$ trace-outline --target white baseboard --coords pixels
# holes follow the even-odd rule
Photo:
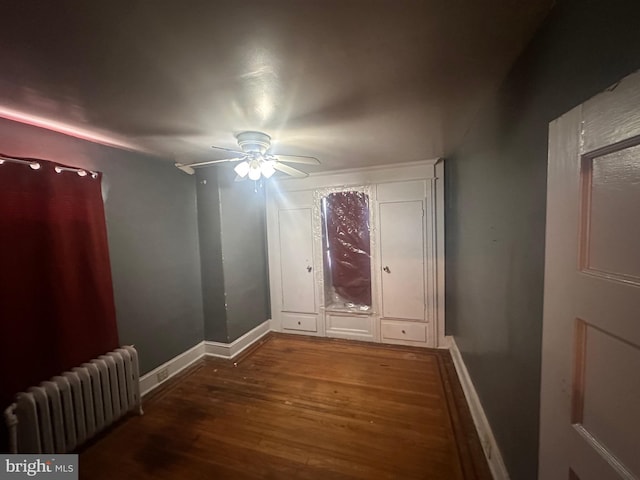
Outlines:
[[[450,352],[462,387],[467,401],[488,463],[494,479],[497,480],[509,480],[509,475],[501,455],[500,451],[481,403],[475,388],[472,382],[463,359],[453,336],[448,336]]]
[[[203,341],[154,369],[140,377],[140,388],[141,396],[145,396],[165,381],[174,376],[189,366],[202,357],[205,353],[205,342]],[[166,369],[167,375],[163,380],[158,380],[158,374]]]
[[[223,343],[211,341],[204,341],[205,349],[204,354],[210,356],[228,359],[233,359],[265,335],[271,331],[271,320],[269,319],[264,322],[240,337],[231,343]]]
[[[191,348],[140,377],[140,392],[143,397],[152,391],[160,385],[185,369],[204,356],[213,356],[228,359],[233,359],[247,348],[271,331],[271,320],[267,320],[233,342],[228,344],[209,341],[203,341]],[[159,380],[158,375],[166,369],[166,377]]]

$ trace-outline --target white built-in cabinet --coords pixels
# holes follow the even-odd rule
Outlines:
[[[272,320],[273,329],[283,332],[430,347],[444,346],[444,274],[443,163],[436,160],[414,163],[312,175],[304,179],[285,179],[270,183],[267,192],[267,221]],[[368,312],[326,308],[322,252],[323,242],[320,208],[320,199],[329,192],[352,190],[365,192],[369,197],[371,253],[372,305]]]

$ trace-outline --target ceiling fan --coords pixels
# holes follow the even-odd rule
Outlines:
[[[308,176],[308,174],[286,164],[288,163],[314,165],[320,165],[319,159],[310,156],[288,155],[277,155],[270,153],[271,137],[263,132],[251,131],[245,131],[235,135],[241,151],[234,150],[222,147],[212,146],[212,148],[233,153],[236,157],[189,164],[175,163],[176,167],[192,176],[195,172],[194,168],[227,162],[239,162],[234,169],[237,175],[235,181],[241,181],[247,178],[256,181],[262,177],[270,178],[277,170],[290,176],[300,178]]]

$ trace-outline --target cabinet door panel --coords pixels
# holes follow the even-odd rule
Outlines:
[[[282,311],[312,313],[316,311],[314,276],[313,269],[313,252],[312,213],[310,208],[299,208],[301,209],[279,210],[280,255],[282,282]]]
[[[423,207],[423,201],[404,201],[398,202],[381,203],[379,207],[380,217],[380,239],[382,290],[382,317],[387,318],[397,318],[419,320],[425,320],[424,240]]]

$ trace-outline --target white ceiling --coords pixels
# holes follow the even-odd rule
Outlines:
[[[236,148],[234,134],[244,130],[262,130],[274,137],[274,153],[318,156],[322,170],[428,159],[446,155],[460,141],[481,101],[494,91],[549,9],[552,0],[173,0],[79,0],[69,1],[5,0],[0,7],[0,116],[70,131],[108,143],[121,144],[185,163],[225,157],[210,145]]]

